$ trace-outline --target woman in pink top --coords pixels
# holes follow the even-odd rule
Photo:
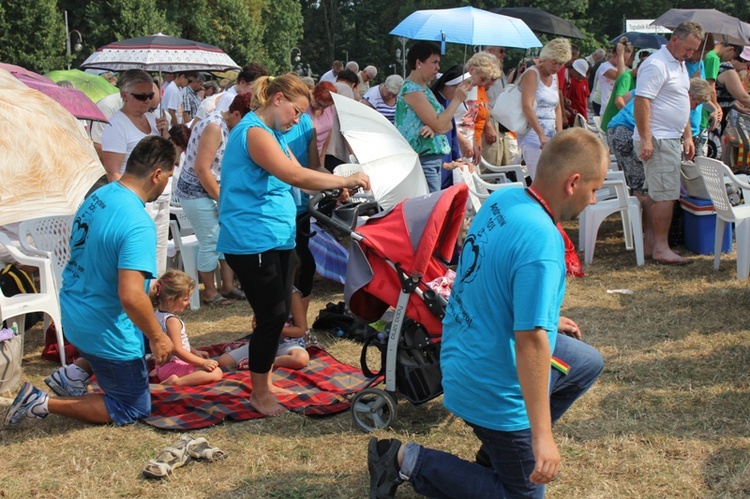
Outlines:
[[[317,146],[321,165],[325,164],[325,155],[330,139],[330,133],[334,124],[335,114],[331,93],[337,93],[335,86],[329,82],[320,82],[312,89],[312,98],[309,106],[305,112],[311,116],[317,139]]]

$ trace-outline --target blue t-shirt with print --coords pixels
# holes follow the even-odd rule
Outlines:
[[[284,133],[284,138],[288,145],[289,149],[303,167],[309,167],[309,157],[308,155],[309,145],[313,137],[314,128],[311,116],[304,112],[300,117],[298,124],[294,125],[291,129]],[[307,205],[310,197],[299,188],[293,186],[293,194],[298,215],[307,212]]]
[[[499,431],[519,431],[530,427],[518,377],[515,349],[515,332],[541,328],[547,331],[551,352],[555,347],[560,309],[564,295],[566,271],[563,240],[556,226],[541,206],[522,189],[511,188],[497,191],[490,196],[475,217],[464,243],[445,319],[441,352],[442,381],[445,407],[458,416],[473,424]]]
[[[250,129],[256,127],[261,128],[273,136],[284,153],[288,156],[288,148],[282,133],[268,128],[252,110],[230,132],[222,164],[222,179],[219,204],[219,222],[220,228],[216,251],[227,254],[240,255],[258,254],[273,249],[282,250],[295,248],[295,218],[296,210],[291,186],[271,174],[253,161],[249,154],[247,134]]]
[[[75,215],[70,241],[71,257],[63,272],[63,284],[60,294],[62,321],[66,337],[81,351],[112,361],[129,361],[144,356],[144,336],[124,312],[118,293],[119,269],[141,271],[148,280],[156,275],[156,229],[153,221],[145,210],[143,201],[133,192],[115,181],[97,190],[86,199]]]

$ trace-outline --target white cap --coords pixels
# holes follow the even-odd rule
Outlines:
[[[589,68],[589,66],[588,62],[584,59],[576,59],[573,63],[573,69],[577,72],[582,76],[585,77]]]
[[[745,46],[740,56],[742,59],[746,61],[750,61],[750,46]]]

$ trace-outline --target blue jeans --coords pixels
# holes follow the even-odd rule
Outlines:
[[[128,361],[117,361],[105,359],[80,351],[82,355],[90,364],[99,386],[104,392],[104,401],[108,414],[114,423],[119,426],[133,423],[150,415],[151,405],[147,365],[144,357]]]
[[[481,442],[483,448],[491,458],[493,468],[487,468],[473,462],[465,461],[451,454],[421,447],[413,470],[401,470],[408,475],[415,491],[428,497],[449,498],[494,498],[517,497],[542,498],[545,492],[545,486],[531,483],[528,479],[534,468],[535,462],[532,449],[530,429],[511,432],[492,430],[468,423]],[[551,369],[550,386],[550,403],[552,422],[556,422],[578,398],[591,387],[603,369],[603,358],[594,348],[578,340],[559,334],[553,355],[570,365],[570,372],[566,376],[555,369]]]
[[[441,172],[444,156],[441,154],[433,154],[429,155],[424,155],[419,157],[420,161],[428,186],[429,192],[431,193],[439,191],[441,188]]]

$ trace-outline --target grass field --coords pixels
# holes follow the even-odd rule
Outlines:
[[[716,497],[735,498],[750,497],[750,328],[747,321],[748,283],[735,280],[735,254],[723,255],[720,272],[713,271],[713,256],[694,257],[695,263],[684,268],[650,264],[636,268],[634,255],[623,249],[621,228],[616,221],[603,224],[594,263],[586,268],[586,278],[569,280],[563,313],[579,322],[585,340],[601,351],[607,365],[598,383],[560,420],[555,432],[563,460],[561,477],[547,488],[549,498]],[[369,437],[354,428],[349,412],[315,419],[289,413],[277,418],[225,424],[195,432],[230,453],[226,461],[209,464],[196,461],[176,471],[173,478],[157,482],[143,479],[139,473],[148,460],[179,437],[178,433],[159,431],[142,424],[122,428],[87,425],[52,415],[43,421],[27,421],[17,430],[0,432],[0,497],[136,497],[359,498],[367,496],[366,445]],[[411,440],[472,459],[479,445],[468,427],[445,411],[439,399],[417,408],[401,400],[396,426],[376,435]],[[235,339],[249,332],[250,307],[244,302],[222,309],[201,308],[184,316],[193,345],[207,345]],[[41,333],[39,327],[26,335],[24,377],[39,386],[55,365],[39,360]],[[339,360],[358,366],[360,345],[318,333],[319,338]],[[328,301],[343,299],[340,286],[318,280],[309,319]],[[399,489],[398,497],[418,497],[407,483]],[[607,294],[612,289],[631,289],[633,295]],[[570,223],[568,232],[577,241],[577,223]],[[10,401],[0,402],[3,411]]]

